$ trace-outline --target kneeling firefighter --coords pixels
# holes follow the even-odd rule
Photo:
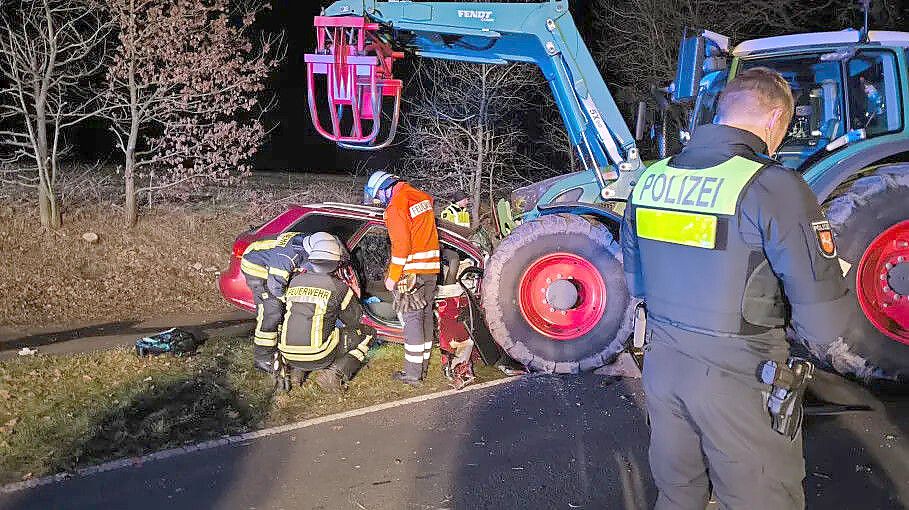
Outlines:
[[[306,253],[303,243],[306,234],[295,232],[286,232],[274,239],[264,239],[251,243],[244,252],[241,261],[241,269],[252,293],[257,312],[256,328],[254,334],[254,364],[256,368],[268,372],[273,371],[279,327],[282,322],[284,314],[284,305],[281,299],[292,275],[306,260]]]
[[[337,238],[325,232],[316,232],[304,240],[308,261],[298,274],[293,277],[284,296],[286,313],[278,347],[283,366],[297,372],[316,372],[316,381],[324,391],[338,391],[356,374],[363,364],[374,332],[366,333],[360,323],[363,310],[358,298],[359,291],[354,283],[347,282],[341,275],[347,252]]]

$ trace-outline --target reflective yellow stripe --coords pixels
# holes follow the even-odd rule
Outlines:
[[[717,216],[677,211],[660,210],[638,207],[636,211],[636,230],[638,237],[648,239],[702,248],[713,249],[716,245]]]
[[[319,361],[332,353],[337,346],[340,340],[339,330],[335,329],[329,336],[329,342],[323,344],[317,349],[312,346],[296,346],[288,345],[282,341],[278,348],[287,360],[306,362],[309,361]]]
[[[348,289],[347,293],[344,298],[341,304],[341,308],[342,310],[346,310],[354,294],[352,290]]]
[[[735,214],[740,195],[752,178],[765,165],[739,156],[735,156],[725,162],[713,167],[702,169],[680,169],[669,166],[668,159],[657,162],[645,170],[635,187],[632,194],[633,205],[715,214],[730,215]]]
[[[244,252],[244,254],[249,253],[255,251],[262,251],[272,249],[277,245],[276,240],[272,239],[266,239],[253,242],[248,246]]]
[[[275,334],[275,338],[268,339],[257,336],[254,337],[254,344],[256,345],[270,347],[275,347],[277,344],[277,334]]]
[[[269,268],[268,272],[269,274],[279,276],[286,280],[289,279],[290,273],[287,271],[283,270],[279,268],[271,267],[273,268]]]
[[[352,356],[361,362],[364,361],[365,357],[364,353],[356,349],[352,350],[347,353]]]
[[[268,270],[264,267],[250,262],[245,259],[241,259],[241,270],[248,275],[264,279],[267,279],[268,275]]]

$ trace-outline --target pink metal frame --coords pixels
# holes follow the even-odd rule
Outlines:
[[[316,53],[305,55],[304,59],[307,65],[307,98],[313,124],[320,135],[345,147],[357,149],[378,149],[387,147],[392,141],[399,121],[402,81],[393,77],[392,68],[395,60],[403,57],[403,53],[395,52],[375,35],[380,26],[362,17],[339,17],[317,16],[314,21],[317,32],[317,44]],[[316,76],[325,76],[325,90],[331,122],[330,128],[324,127],[319,116],[318,102],[316,98]],[[390,129],[384,140],[378,142],[382,127],[383,100],[386,96],[393,99]],[[348,134],[342,133],[341,120],[348,111],[351,117],[351,128]],[[364,120],[370,123],[369,129],[364,129]]]

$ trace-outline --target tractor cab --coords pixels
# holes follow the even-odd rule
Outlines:
[[[869,32],[867,44],[860,42],[862,33],[853,29],[836,32],[791,35],[754,40],[741,43],[729,53],[730,69],[704,73],[690,107],[689,121],[681,134],[683,142],[699,125],[713,123],[718,96],[727,80],[743,71],[758,67],[767,67],[779,72],[791,85],[795,102],[795,110],[788,134],[776,156],[785,166],[803,172],[826,155],[858,141],[900,131],[903,127],[903,112],[899,69],[909,38],[904,33],[902,41],[892,32]],[[679,76],[691,75],[690,67],[716,65],[686,55],[684,42],[679,61]],[[684,92],[677,98],[683,101],[693,98],[684,94],[685,86],[677,80],[675,86]],[[899,43],[903,48],[888,47],[886,42]]]

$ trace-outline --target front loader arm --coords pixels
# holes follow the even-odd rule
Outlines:
[[[487,64],[503,64],[511,62],[533,63],[540,68],[552,91],[570,140],[587,169],[595,174],[604,198],[612,195],[627,196],[641,164],[635,142],[587,47],[583,41],[564,0],[555,0],[530,4],[342,0],[334,3],[323,12],[326,17],[354,16],[366,18],[380,27],[377,35],[394,48],[423,57]]]

